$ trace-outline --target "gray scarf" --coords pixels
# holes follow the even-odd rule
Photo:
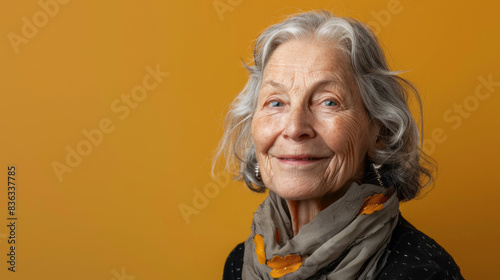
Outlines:
[[[388,252],[385,250],[398,219],[399,209],[399,201],[396,194],[392,194],[385,188],[369,184],[360,185],[353,183],[344,196],[323,210],[310,222],[302,227],[298,234],[294,236],[288,208],[286,201],[273,192],[269,192],[268,196],[259,207],[254,215],[251,234],[245,243],[244,262],[242,274],[244,279],[322,279],[374,279],[385,262]]]

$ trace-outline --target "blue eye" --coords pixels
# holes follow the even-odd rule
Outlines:
[[[327,106],[336,106],[337,104],[337,103],[331,100],[326,100],[328,101],[324,101],[324,104]]]
[[[273,107],[279,107],[283,106],[283,103],[278,101],[272,101],[271,103],[270,101],[270,106]]]

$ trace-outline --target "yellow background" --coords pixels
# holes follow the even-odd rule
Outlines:
[[[265,196],[249,192],[240,181],[227,183],[225,174],[219,173],[221,179],[213,183],[209,175],[211,157],[222,132],[221,122],[230,102],[245,83],[247,75],[239,60],[250,61],[253,41],[263,29],[292,13],[321,8],[372,23],[398,1],[397,12],[379,22],[379,35],[393,69],[410,71],[403,75],[414,82],[421,91],[424,104],[425,136],[433,156],[439,163],[440,171],[435,188],[424,198],[402,205],[402,212],[414,225],[438,241],[455,259],[467,279],[494,279],[497,275],[500,228],[498,214],[498,162],[500,86],[493,87],[489,97],[474,104],[474,93],[481,76],[500,83],[500,26],[498,1],[476,1],[472,2],[413,0],[303,1],[219,0],[230,7],[219,16],[212,1],[129,1],[68,1],[31,36],[14,48],[8,34],[21,36],[25,18],[32,22],[36,13],[43,24],[42,7],[35,1],[1,0],[0,5],[0,59],[1,111],[0,167],[0,235],[0,279],[148,279],[221,279],[225,259],[234,246],[248,237],[253,212]],[[55,161],[64,164],[68,146],[74,149],[86,139],[81,130],[97,129],[104,118],[110,119],[114,127],[71,172],[64,173],[60,183],[51,165]],[[17,167],[17,273],[7,271],[7,166],[13,164]],[[169,73],[123,121],[110,105],[143,82],[148,66]],[[212,191],[203,208],[186,222],[179,209],[180,205],[193,206],[195,192]],[[465,100],[473,110],[458,124],[445,119],[443,114]],[[443,134],[432,140],[432,133]]]

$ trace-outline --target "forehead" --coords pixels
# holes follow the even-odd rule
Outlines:
[[[264,73],[264,80],[272,78],[278,78],[281,76],[289,76],[289,74],[300,75],[308,79],[316,79],[327,78],[338,79],[340,83],[347,82],[346,79],[350,79],[350,66],[347,62],[341,50],[333,42],[321,42],[303,39],[301,40],[293,40],[285,42],[277,48],[271,56],[266,66]]]

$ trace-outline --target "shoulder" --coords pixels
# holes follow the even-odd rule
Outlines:
[[[394,230],[388,248],[389,253],[386,263],[379,274],[378,279],[463,279],[460,273],[460,269],[448,252],[435,241],[417,229],[401,216],[400,217],[398,224]]]
[[[232,250],[227,259],[224,267],[223,280],[241,280],[242,270],[243,265],[244,247],[244,243],[240,243]]]

